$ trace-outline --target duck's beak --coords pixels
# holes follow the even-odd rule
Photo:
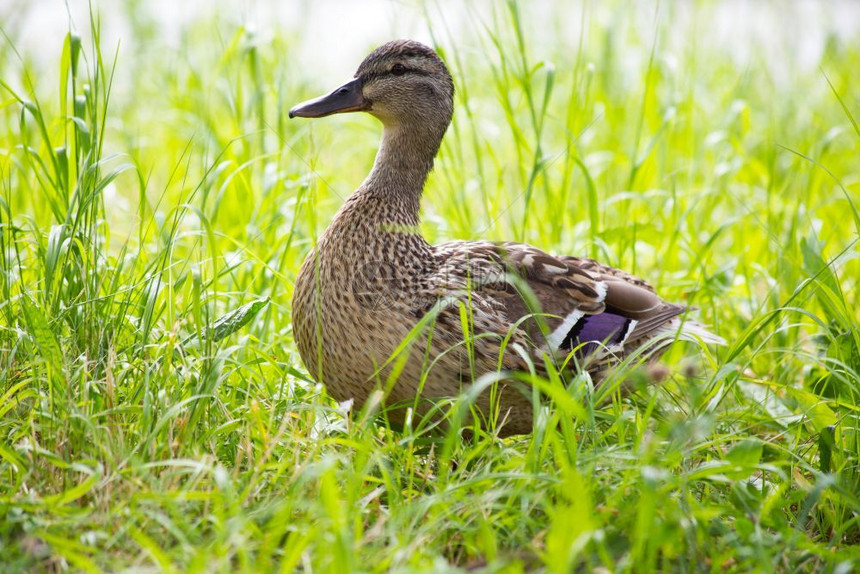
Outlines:
[[[289,118],[299,117],[314,118],[324,117],[332,114],[366,110],[370,107],[369,102],[362,96],[362,81],[357,78],[336,89],[329,94],[297,105],[289,111]]]

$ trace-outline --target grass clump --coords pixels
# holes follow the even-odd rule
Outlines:
[[[256,32],[225,15],[181,22],[178,47],[165,44],[133,3],[119,12],[133,22],[134,50],[106,45],[97,12],[70,31],[49,68],[16,49],[19,39],[7,28],[0,52],[0,557],[4,570],[329,571],[750,571],[851,571],[860,561],[860,344],[857,242],[860,231],[856,74],[860,61],[858,36],[822,35],[819,60],[782,78],[777,53],[732,51],[709,23],[722,13],[711,3],[630,7],[619,2],[528,6],[511,1],[465,11],[458,25],[432,6],[417,17],[435,40],[458,82],[457,111],[424,200],[425,234],[432,240],[483,237],[526,240],[550,251],[589,255],[647,277],[668,300],[688,301],[731,344],[713,352],[678,345],[665,357],[671,376],[665,383],[603,401],[576,381],[534,380],[554,393],[530,436],[501,440],[481,428],[467,441],[454,431],[436,442],[420,423],[396,433],[367,416],[348,417],[305,372],[293,343],[289,313],[293,279],[304,256],[343,199],[362,179],[374,155],[378,129],[369,118],[342,117],[327,125],[289,124],[288,106],[338,83],[294,56],[313,37],[299,27]],[[468,394],[451,400],[470,427]],[[364,52],[339,56],[357,65]]]

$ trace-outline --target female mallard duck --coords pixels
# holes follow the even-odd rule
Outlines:
[[[301,267],[295,285],[293,304],[294,337],[308,370],[338,400],[365,401],[377,387],[387,390],[387,404],[415,404],[419,393],[423,399],[457,396],[463,385],[488,372],[527,370],[530,364],[543,369],[548,361],[574,363],[599,379],[607,364],[647,345],[646,355],[654,356],[675,338],[695,338],[718,344],[722,340],[699,325],[679,318],[687,307],[662,301],[645,281],[587,258],[550,255],[532,246],[515,242],[459,241],[432,246],[418,232],[420,200],[425,182],[453,113],[454,84],[445,64],[433,50],[415,41],[392,41],[376,49],[361,63],[353,79],[327,95],[295,106],[288,116],[314,118],[363,110],[379,119],[385,129],[372,171],[358,190],[348,198]],[[532,428],[531,394],[508,385],[497,393],[502,435],[525,433]],[[476,402],[485,415],[490,405],[490,392],[484,392]],[[403,409],[391,412],[395,423],[403,418]],[[464,336],[463,316],[468,317],[469,336]],[[420,412],[430,407],[425,401],[417,403]]]

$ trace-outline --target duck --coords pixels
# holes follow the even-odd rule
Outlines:
[[[295,281],[292,306],[293,337],[308,372],[337,402],[365,404],[371,397],[382,397],[390,425],[402,427],[410,416],[438,413],[440,401],[457,396],[487,378],[496,382],[479,391],[473,405],[501,437],[531,433],[536,419],[534,391],[509,372],[574,372],[588,377],[594,385],[605,379],[612,366],[633,355],[652,362],[673,342],[680,339],[707,344],[724,344],[724,340],[699,323],[685,318],[687,306],[662,300],[645,280],[587,257],[554,255],[527,244],[513,241],[457,240],[432,246],[420,233],[420,204],[424,187],[454,112],[454,83],[446,64],[432,48],[413,40],[394,40],[374,49],[360,64],[352,79],[325,95],[290,108],[289,118],[320,118],[336,114],[365,112],[382,122],[382,136],[373,166],[363,183],[345,200],[302,264]]]

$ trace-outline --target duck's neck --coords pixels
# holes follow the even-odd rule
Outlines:
[[[379,206],[386,220],[394,224],[416,226],[419,221],[420,200],[427,177],[433,166],[435,156],[440,146],[445,129],[418,129],[414,126],[400,125],[385,125],[380,146],[372,170],[358,192],[369,199],[380,202]]]

